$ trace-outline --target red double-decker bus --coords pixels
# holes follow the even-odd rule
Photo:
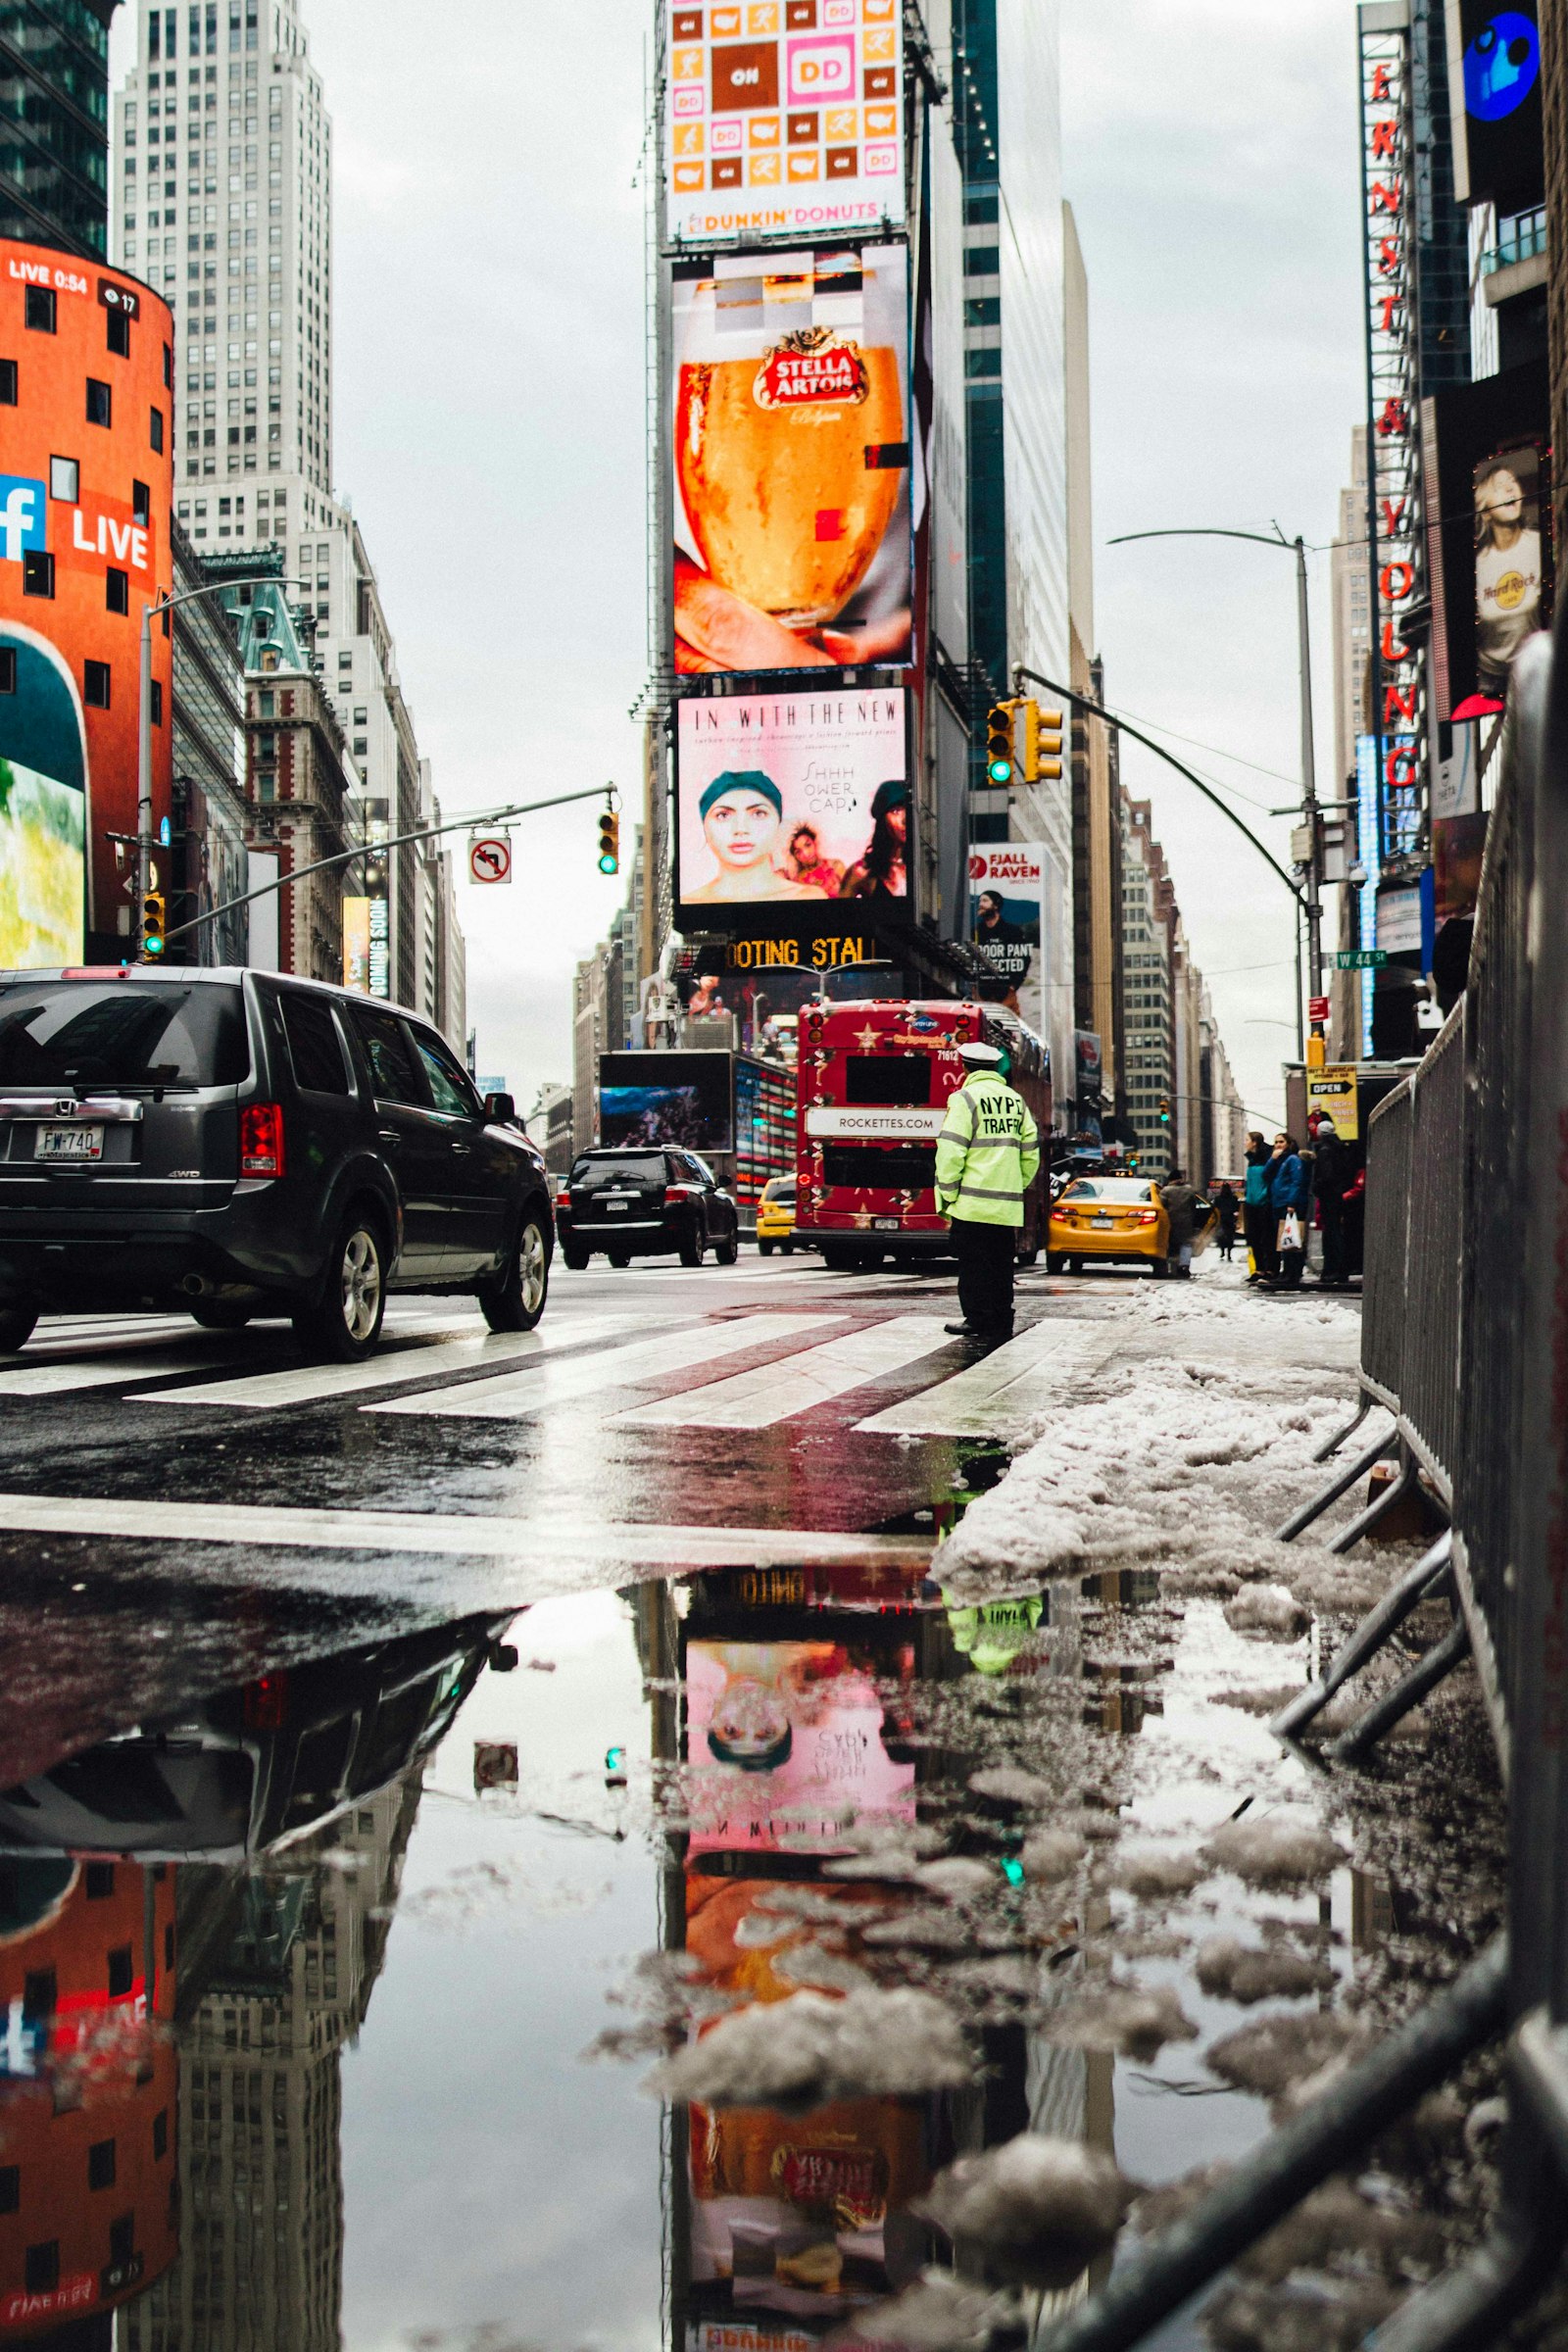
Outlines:
[[[1049,1216],[1048,1174],[1052,1091],[1049,1050],[1014,1017],[990,1004],[938,999],[907,1002],[810,1003],[802,1008],[798,1026],[796,1239],[835,1267],[876,1265],[889,1251],[900,1264],[950,1251],[949,1222],[937,1211],[934,1190],[935,1149],[950,1096],[966,1076],[957,1048],[981,1037],[1009,1054],[1011,1082],[1025,1098],[1042,1135],[1042,1168],[1027,1197],[1018,1246],[1019,1263],[1033,1263],[1045,1242]]]

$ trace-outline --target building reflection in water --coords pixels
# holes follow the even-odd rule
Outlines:
[[[928,1904],[906,1880],[843,1874],[866,1831],[946,1851],[1005,1859],[1012,1807],[982,1792],[1008,1699],[1044,1699],[1076,1733],[1059,1762],[1064,1805],[1079,1798],[1087,1726],[1136,1729],[1136,1716],[1086,1652],[1085,1622],[1147,1597],[1090,1581],[970,1605],[881,1571],[771,1570],[699,1576],[682,1592],[647,1586],[631,1596],[669,1812],[663,1904],[665,1944],[684,1951],[700,2013],[713,2001],[773,2002],[808,1987],[829,1994],[904,1980],[956,1986],[966,1959],[904,1948],[902,1921]],[[671,2352],[756,2352],[784,2340],[806,2347],[948,2254],[913,2209],[938,2168],[1028,2130],[1113,2145],[1112,2062],[1108,2055],[1054,2047],[1040,2025],[1073,1984],[1084,1926],[1069,1891],[1059,1931],[1020,1938],[1028,1998],[974,2008],[984,2062],[972,2089],[931,2097],[848,2099],[799,2116],[767,2109],[675,2110],[666,2141],[666,2270]],[[1093,2284],[1088,2274],[1064,2294],[1038,2297],[1037,2330]],[[1139,1699],[1154,1663],[1128,1680]]]
[[[341,2290],[340,2052],[361,2027],[381,1963],[403,1858],[418,1806],[422,1766],[485,1666],[515,1662],[496,1640],[506,1621],[484,1618],[366,1648],[217,1694],[180,1719],[137,1728],[0,1797],[0,1959],[7,2026],[0,2057],[0,2339],[154,2352],[327,2352],[338,2344]]]

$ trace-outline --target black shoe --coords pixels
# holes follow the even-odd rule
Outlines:
[[[965,1320],[955,1323],[949,1323],[943,1327],[950,1336],[977,1339],[983,1336],[972,1324]]]

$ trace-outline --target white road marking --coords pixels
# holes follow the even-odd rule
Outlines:
[[[950,1343],[937,1316],[911,1315],[892,1318],[858,1328],[820,1346],[704,1387],[693,1394],[667,1397],[615,1416],[612,1425],[760,1429],[810,1409]]]
[[[552,1562],[564,1556],[610,1558],[653,1566],[807,1565],[883,1561],[918,1567],[931,1557],[933,1540],[807,1530],[575,1521],[387,1511],[0,1494],[0,1532],[233,1545],[434,1554]]]
[[[24,1358],[0,1364],[0,1396],[33,1397],[58,1396],[157,1378],[171,1378],[200,1367],[205,1360],[218,1370],[235,1361],[236,1345],[217,1346],[209,1336],[204,1347],[165,1357],[112,1352],[105,1360],[29,1363]]]
[[[712,1323],[595,1353],[585,1360],[541,1368],[540,1373],[514,1374],[369,1407],[370,1411],[450,1417],[521,1418],[569,1400],[625,1386],[638,1386],[671,1374],[698,1369],[714,1359],[844,1321],[841,1315],[759,1313],[723,1323]]]
[[[955,1375],[857,1424],[858,1431],[899,1436],[1003,1436],[1011,1434],[1071,1394],[1074,1384],[1102,1363],[1124,1338],[1123,1326],[1082,1318],[1051,1318],[1038,1323]]]
[[[309,1365],[156,1392],[146,1401],[190,1405],[269,1409],[325,1400],[451,1373],[476,1370],[489,1363],[527,1360],[598,1341],[646,1321],[647,1317],[588,1315],[553,1322],[527,1334],[493,1335],[484,1330],[459,1337],[440,1332],[356,1365]]]

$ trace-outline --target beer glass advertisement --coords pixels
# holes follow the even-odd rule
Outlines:
[[[1445,391],[1428,404],[1435,426],[1439,509],[1443,516],[1434,585],[1444,624],[1434,634],[1439,716],[1463,719],[1502,707],[1512,663],[1529,637],[1550,626],[1553,605],[1549,431],[1545,363],[1532,362],[1480,381]]]
[[[600,1141],[603,1146],[630,1147],[665,1144],[698,1152],[726,1151],[732,1146],[731,1056],[723,1052],[700,1051],[691,1053],[650,1052],[602,1054],[600,1066]]]
[[[10,627],[0,632],[0,645],[14,656],[17,691],[0,701],[0,967],[42,968],[80,963],[84,949],[87,774],[84,727],[74,680],[56,650],[27,632]]]
[[[903,224],[906,215],[903,123],[902,0],[738,0],[738,4],[677,5],[667,8],[666,221],[669,242],[760,241]]]
[[[912,1823],[914,1766],[890,1759],[883,1741],[883,1707],[872,1660],[853,1658],[842,1643],[827,1642],[742,1642],[693,1641],[686,1655],[689,1754],[689,1853],[723,1850],[834,1852],[846,1850],[845,1823],[879,1816]]]
[[[903,689],[837,689],[683,700],[679,707],[677,749],[679,923],[685,928],[710,927],[717,909],[732,909],[750,930],[798,927],[802,914],[819,914],[825,901],[855,902],[855,922],[909,920],[910,804],[906,753],[906,696]]]
[[[673,662],[685,674],[908,664],[911,652],[911,528],[907,252],[902,243],[767,255],[738,255],[676,265],[673,279]]]

